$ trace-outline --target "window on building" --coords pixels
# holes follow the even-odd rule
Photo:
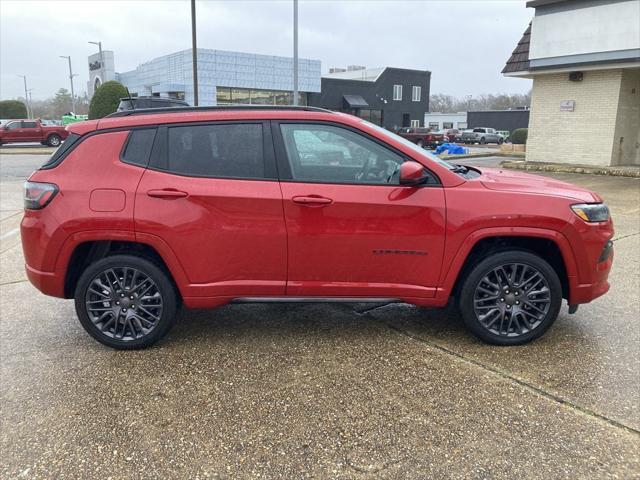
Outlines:
[[[178,91],[174,92],[168,92],[168,97],[174,99],[184,100],[185,98],[185,93],[182,91]]]
[[[433,130],[439,130],[440,128],[439,122],[429,122],[429,128]]]
[[[262,124],[217,124],[215,125],[206,125],[171,127],[168,131],[168,164],[165,168],[172,172],[185,175],[213,177],[250,178],[264,178],[265,172],[263,153]]]
[[[443,129],[453,129],[453,122],[443,122]]]
[[[393,88],[393,100],[396,101],[401,101],[402,99],[402,85],[394,85]]]
[[[418,120],[411,120],[411,122],[410,126],[415,128],[420,126],[420,121]]]
[[[468,126],[467,122],[458,122],[457,124],[457,128],[460,129],[464,129],[468,128]]]
[[[269,105],[293,105],[293,93],[290,91],[268,90],[222,87],[216,87],[216,97],[218,105],[238,104]],[[307,106],[307,92],[299,92],[298,104],[302,106]]]
[[[420,102],[421,100],[421,86],[413,86],[412,89],[412,101],[416,102]]]
[[[403,161],[402,157],[361,135],[344,128],[326,125],[300,124],[281,124],[281,130],[294,180],[311,182],[382,184],[399,185],[399,167]]]

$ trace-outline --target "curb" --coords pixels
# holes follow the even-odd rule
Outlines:
[[[54,153],[56,149],[47,149],[37,148],[29,149],[8,149],[2,148],[0,151],[0,155],[50,155]]]
[[[506,160],[501,162],[501,167],[520,170],[531,171],[538,171],[562,173],[572,173],[589,174],[640,178],[640,168],[636,168],[628,169],[612,167],[599,167],[565,164],[557,164],[537,162],[531,162]]]

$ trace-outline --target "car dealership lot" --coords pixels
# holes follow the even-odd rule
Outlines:
[[[25,280],[17,228],[20,218],[22,180],[47,157],[32,155],[0,155],[1,176],[0,271],[1,448],[0,478],[109,478],[280,478],[632,478],[640,469],[640,323],[640,219],[640,181],[631,178],[561,174],[550,175],[600,192],[610,206],[616,227],[615,256],[610,293],[568,316],[565,305],[558,321],[542,339],[522,347],[500,348],[482,344],[466,331],[454,310],[426,310],[403,305],[234,305],[211,311],[188,311],[166,339],[146,351],[120,352],[101,346],[84,333],[75,316],[72,302],[43,296]],[[474,164],[496,164],[496,159],[473,159]]]

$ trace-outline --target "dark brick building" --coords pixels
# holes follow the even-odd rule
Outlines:
[[[431,72],[427,71],[387,67],[375,69],[354,68],[350,66],[349,70],[332,73],[321,78],[321,93],[308,93],[308,105],[320,107],[353,114],[389,129],[394,130],[401,127],[422,126],[425,114],[429,109],[430,78]]]

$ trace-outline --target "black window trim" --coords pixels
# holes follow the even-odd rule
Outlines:
[[[278,173],[276,165],[274,149],[269,127],[269,120],[258,119],[230,120],[216,120],[189,122],[177,122],[158,125],[158,129],[153,146],[151,151],[150,160],[147,167],[150,170],[183,177],[192,178],[206,178],[224,180],[269,181],[278,181]],[[174,127],[197,126],[224,125],[229,124],[258,124],[262,126],[264,173],[264,177],[248,177],[218,176],[182,173],[163,168],[157,165],[157,163],[168,165],[167,156],[169,151],[168,146],[168,129]]]
[[[47,170],[52,169],[58,166],[79,146],[89,135],[82,135],[70,133],[64,141],[64,142],[52,155],[44,164],[39,167],[39,170]],[[67,149],[62,152],[52,163],[51,158],[57,154],[60,149],[65,147],[67,144]],[[71,138],[74,141],[70,141]],[[77,137],[74,139],[73,137]]]
[[[293,179],[291,168],[289,161],[280,127],[281,124],[304,124],[330,126],[346,129],[367,139],[372,141],[382,147],[401,157],[406,161],[417,161],[408,155],[365,131],[356,128],[342,123],[322,120],[308,120],[289,119],[285,120],[271,120],[271,129],[276,156],[277,164],[281,182],[313,184],[348,185],[365,186],[374,186],[386,188],[416,188],[416,186],[407,186],[395,184],[387,184],[363,182],[308,181],[310,180]],[[430,187],[442,187],[442,184],[438,176],[430,169],[423,165],[426,172],[434,181],[433,183],[426,183],[418,186],[419,188]]]
[[[120,151],[119,156],[119,160],[123,163],[133,166],[143,168],[148,168],[154,149],[156,140],[158,136],[159,129],[158,125],[147,125],[143,126],[138,126],[130,128],[126,139]],[[142,165],[125,160],[125,153],[133,134],[133,132],[138,130],[155,130],[154,140],[153,140],[151,149],[147,157],[145,165]]]

